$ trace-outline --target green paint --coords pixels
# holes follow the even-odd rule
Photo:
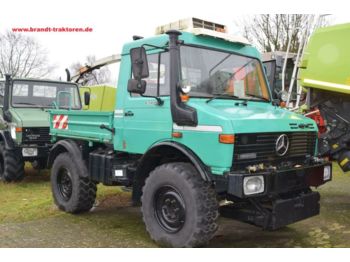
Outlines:
[[[107,112],[110,111],[110,112],[114,110],[116,98],[116,88],[111,86],[103,85],[97,85],[93,86],[84,86],[79,88],[79,89],[84,110],[95,111]],[[90,104],[85,106],[84,101],[84,93],[86,92],[90,93]]]
[[[153,37],[137,40],[123,46],[115,108],[109,112],[75,111],[51,110],[51,121],[54,114],[67,114],[69,118],[69,130],[51,129],[51,134],[60,137],[71,137],[84,140],[101,142],[106,141],[114,144],[114,150],[143,154],[152,146],[162,141],[175,141],[189,148],[211,169],[214,174],[222,174],[230,169],[232,165],[233,145],[219,143],[219,133],[230,134],[272,132],[293,132],[289,124],[294,123],[312,124],[314,131],[318,130],[315,123],[310,119],[303,116],[275,106],[267,102],[256,102],[250,101],[243,105],[241,100],[231,100],[217,99],[206,104],[207,98],[191,98],[187,104],[197,109],[199,126],[215,126],[223,128],[221,132],[191,130],[183,131],[183,138],[172,138],[173,124],[170,109],[169,97],[163,96],[164,104],[160,107],[154,98],[142,97],[132,97],[127,91],[127,83],[131,76],[131,64],[129,54],[130,49],[147,44],[159,46],[166,46],[168,39],[168,35],[161,35]],[[187,44],[196,45],[205,48],[213,48],[223,51],[232,52],[260,59],[260,53],[252,46],[237,44],[207,36],[197,36],[185,32],[179,37]],[[99,128],[101,123],[115,128],[115,135],[104,129]],[[154,49],[148,53],[162,52],[162,49]],[[133,117],[124,116],[129,111],[133,113]],[[309,129],[298,129],[297,132],[312,131]]]
[[[350,94],[350,65],[349,61],[350,57],[350,23],[321,28],[316,31],[311,37],[306,49],[303,59],[300,72],[302,86],[349,94]],[[310,83],[308,79],[319,81]]]

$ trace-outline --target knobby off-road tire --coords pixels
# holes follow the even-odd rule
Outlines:
[[[18,182],[24,179],[24,162],[20,151],[16,150],[12,150],[6,149],[4,143],[0,143],[0,180],[2,180],[6,182]]]
[[[142,199],[142,210],[143,218],[146,228],[152,239],[161,245],[173,247],[196,247],[206,245],[214,235],[218,227],[217,220],[219,215],[218,210],[218,203],[215,192],[211,185],[202,179],[195,168],[190,163],[176,162],[161,165],[151,172],[144,185]]]
[[[74,160],[69,153],[63,153],[58,155],[53,164],[51,172],[51,180],[52,192],[55,203],[59,209],[69,213],[80,213],[89,211],[95,202],[97,188],[95,183],[91,181],[88,177],[84,177],[84,172],[87,172],[83,163],[76,163],[80,160]]]

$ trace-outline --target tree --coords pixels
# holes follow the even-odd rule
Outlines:
[[[310,18],[310,15],[304,14],[259,14],[243,21],[241,28],[242,28],[244,36],[255,45],[263,52],[282,51],[286,51],[290,37],[291,39],[290,52],[297,52],[301,39],[302,33],[306,30],[308,30],[308,22]],[[319,26],[323,26],[327,24],[326,18],[322,15],[315,25]],[[315,28],[312,27],[311,30]]]
[[[84,74],[82,77],[79,81],[80,84],[85,85],[93,85],[112,82],[111,81],[111,73],[108,67],[101,67],[100,69],[92,70],[94,71]],[[71,65],[70,70],[73,74],[74,75],[78,73],[80,68],[91,65],[96,61],[96,57],[94,55],[90,55],[86,57],[86,61],[83,66],[83,63],[77,62]]]
[[[0,34],[0,76],[6,74],[10,74],[14,77],[23,78],[43,78],[48,76],[53,70],[54,66],[50,65],[49,62],[47,50],[40,45],[34,38],[17,33],[9,31],[3,34]]]

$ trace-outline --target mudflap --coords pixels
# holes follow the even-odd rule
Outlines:
[[[262,204],[255,199],[250,199],[245,203],[232,204],[223,206],[220,208],[220,212],[223,217],[233,218],[234,219],[261,227],[266,230],[276,230],[293,223],[319,214],[320,210],[319,200],[321,195],[317,192],[309,192],[307,193],[301,193],[292,197],[274,200],[268,205]]]

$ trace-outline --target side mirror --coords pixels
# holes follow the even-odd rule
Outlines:
[[[145,80],[129,79],[128,83],[128,87],[127,88],[128,92],[132,93],[136,93],[141,95],[145,93],[146,89],[146,82]]]
[[[90,102],[90,93],[86,91],[85,93],[84,91],[84,104],[87,106],[89,106]]]
[[[181,93],[186,95],[189,94],[192,88],[191,82],[190,84],[188,81],[184,80],[182,81],[178,84],[179,89]]]
[[[137,47],[139,48],[134,48],[130,50],[130,52],[132,67],[133,75],[134,79],[140,79],[147,78],[149,75],[149,71],[147,57],[146,51],[144,47]]]
[[[286,102],[288,98],[288,92],[286,91],[280,91],[278,94],[279,101],[280,99],[282,102]]]

